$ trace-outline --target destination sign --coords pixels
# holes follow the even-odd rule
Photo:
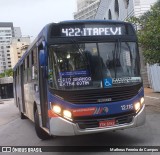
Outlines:
[[[92,84],[92,80],[91,77],[71,77],[69,78],[59,78],[58,81],[60,87],[64,86],[67,87],[75,86],[75,87],[79,86],[77,87],[86,86],[90,86]]]
[[[90,25],[80,26],[76,26],[72,25],[74,26],[66,26],[61,28],[61,36],[67,37],[80,36],[101,36],[118,35],[124,35],[126,34],[125,27],[122,25]]]

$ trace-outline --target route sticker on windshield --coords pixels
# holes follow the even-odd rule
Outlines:
[[[64,87],[62,86],[69,87],[73,86],[76,87],[87,86],[91,86],[92,84],[92,78],[90,77],[72,77],[68,78],[59,78],[58,81],[60,87]]]
[[[103,80],[104,86],[104,88],[108,88],[112,87],[112,78],[107,78]]]
[[[141,82],[141,77],[126,77],[122,78],[113,78],[112,83],[113,81],[113,85],[116,84],[124,83],[128,83]]]

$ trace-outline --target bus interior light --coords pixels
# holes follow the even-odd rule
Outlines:
[[[61,107],[57,105],[53,105],[53,108],[52,109],[55,113],[60,114],[61,112]]]
[[[134,108],[136,111],[137,112],[140,110],[141,106],[140,102],[138,102],[134,104]]]
[[[68,119],[71,120],[72,120],[72,113],[68,110],[64,110],[63,112],[63,116]]]
[[[144,102],[144,98],[143,96],[140,100],[141,106]]]

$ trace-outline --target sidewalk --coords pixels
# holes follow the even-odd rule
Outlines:
[[[154,91],[150,88],[144,88],[145,96],[150,96],[160,99],[160,93],[156,92],[158,93],[152,92]]]
[[[149,88],[144,88],[145,96],[144,94],[145,98],[145,102],[146,106],[151,106],[158,110],[159,112],[160,110],[160,93],[157,93],[153,92],[153,90]]]

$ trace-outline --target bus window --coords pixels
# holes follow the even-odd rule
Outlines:
[[[27,67],[28,69],[27,68],[28,72],[28,82],[31,82],[31,55],[30,53],[27,57]]]
[[[32,80],[36,80],[38,76],[37,71],[37,51],[35,47],[34,50],[32,52]]]
[[[18,85],[19,83],[19,66],[17,69],[17,78],[16,76],[17,80]]]
[[[25,58],[24,64],[25,62],[24,66],[25,70],[24,71],[24,83],[27,83],[27,58]]]

